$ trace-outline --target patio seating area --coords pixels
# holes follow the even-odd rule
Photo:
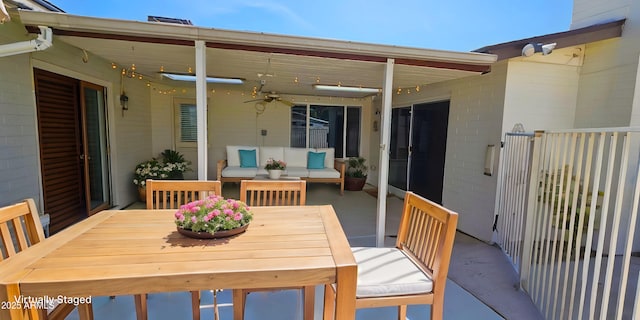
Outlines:
[[[512,267],[499,249],[458,232],[456,237],[445,294],[444,319],[542,319],[529,297],[514,287],[518,280]],[[373,246],[375,242],[375,217],[376,199],[366,192],[347,192],[341,197],[333,186],[321,184],[312,184],[307,187],[307,205],[332,204],[338,216],[352,246]],[[245,319],[302,319],[303,301],[300,289],[268,292],[255,292],[248,295]],[[148,301],[149,319],[175,319],[190,318],[191,296],[187,291],[152,295]],[[135,319],[134,299],[130,296],[117,296],[114,300],[107,297],[95,297],[93,303],[95,319]],[[402,206],[402,199],[389,197],[387,203],[388,209],[386,246],[393,246]],[[357,310],[356,319],[360,320],[373,319],[388,319],[395,318],[397,307]],[[225,290],[218,294],[219,314],[221,320],[233,318],[231,290]],[[213,294],[209,291],[202,291],[201,310],[202,319],[214,319],[213,308]],[[428,317],[430,307],[426,305],[408,307],[407,319],[418,319]],[[315,319],[322,319],[323,290],[320,285],[316,289]],[[239,198],[239,184],[229,183],[222,188],[224,197]],[[144,204],[135,202],[129,209],[144,208]],[[68,319],[78,319],[75,311]]]

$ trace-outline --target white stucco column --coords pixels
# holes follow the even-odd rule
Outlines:
[[[386,210],[386,202],[388,190],[389,153],[390,136],[391,132],[392,98],[393,79],[395,59],[387,59],[384,77],[382,97],[381,128],[381,133],[379,163],[378,190],[377,217],[376,228],[376,247],[383,247],[385,238]]]
[[[195,70],[196,76],[196,98],[197,120],[197,139],[198,161],[198,180],[207,180],[208,176],[207,171],[207,166],[208,162],[207,157],[208,152],[207,131],[207,88],[206,55],[206,46],[204,41],[198,40],[195,43],[196,66]]]

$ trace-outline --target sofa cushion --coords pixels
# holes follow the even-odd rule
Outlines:
[[[308,154],[307,165],[307,169],[321,169],[325,168],[325,163],[324,163],[326,155],[326,153],[324,152],[317,152],[309,151]]]
[[[234,166],[239,167],[240,165],[240,160],[239,151],[240,149],[245,150],[256,150],[256,159],[260,158],[259,157],[259,151],[257,147],[253,146],[226,146],[227,156],[227,165],[230,166]]]
[[[311,149],[303,148],[284,148],[284,161],[287,162],[287,167],[297,167],[306,168],[307,164],[307,152]]]
[[[299,167],[287,166],[287,168],[285,171],[286,175],[293,177],[308,177],[309,175],[309,170],[304,167]]]
[[[282,160],[286,162],[284,154],[284,147],[261,147],[259,148],[260,152],[260,158],[259,167],[264,168],[264,165],[265,167],[267,161],[271,158],[275,160]]]
[[[335,151],[334,148],[318,148],[314,150],[316,151],[314,152],[325,152],[326,156],[325,155],[324,166],[326,168],[334,168]]]
[[[426,293],[432,292],[433,288],[433,280],[423,272],[402,252],[396,248],[381,248],[355,247],[352,250],[358,266],[358,273],[356,297],[368,297],[402,295]]]
[[[240,167],[247,168],[257,168],[257,151],[256,149],[248,150],[240,149],[239,151],[240,163]]]
[[[322,169],[308,169],[309,173],[308,177],[311,178],[340,178],[340,172],[339,172],[333,168],[324,168]]]
[[[222,177],[233,178],[244,177],[251,178],[256,176],[258,169],[256,168],[243,168],[239,166],[228,166],[223,169],[221,173]]]

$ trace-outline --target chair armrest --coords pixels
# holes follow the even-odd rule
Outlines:
[[[334,168],[338,171],[340,172],[340,176],[342,179],[345,175],[346,163],[342,160],[334,159]]]
[[[227,165],[227,160],[225,159],[221,160],[220,159],[217,163],[217,180],[220,181],[221,181],[222,175],[221,176],[222,171]]]

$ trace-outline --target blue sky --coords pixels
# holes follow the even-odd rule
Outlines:
[[[49,0],[69,14],[143,21],[150,15],[189,19],[197,26],[224,29],[293,35],[445,50],[470,51],[484,46],[568,30],[570,26],[573,2],[569,0],[537,0],[533,1],[513,0],[394,0],[329,0],[319,1],[285,0],[120,0],[99,1],[83,0]]]

